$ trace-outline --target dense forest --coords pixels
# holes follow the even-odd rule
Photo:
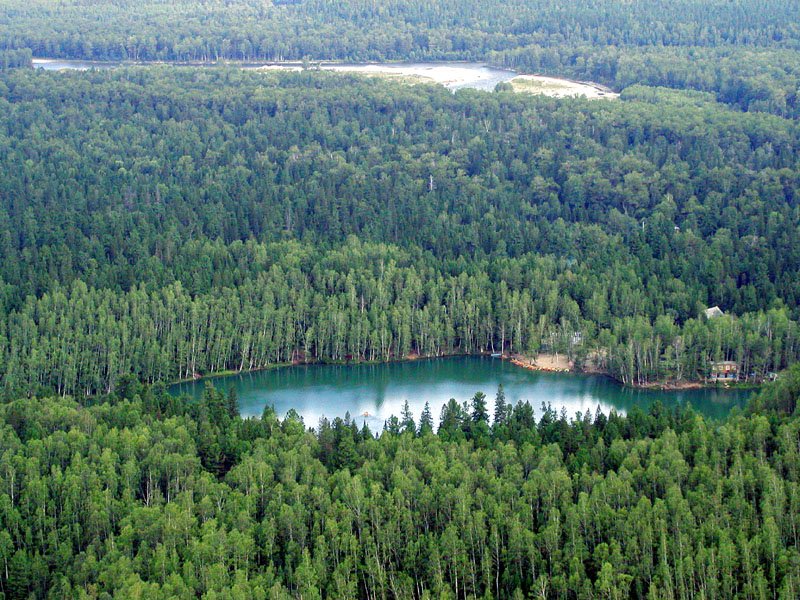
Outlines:
[[[590,357],[625,383],[704,378],[712,360],[738,360],[745,378],[758,380],[797,361],[800,282],[798,183],[800,128],[795,120],[759,112],[741,112],[706,95],[641,86],[628,87],[621,102],[590,102],[464,90],[454,94],[436,85],[409,86],[330,73],[257,73],[232,69],[146,68],[55,74],[15,68],[0,73],[0,151],[3,203],[0,209],[0,360],[5,395],[106,393],[128,372],[148,382],[304,360],[381,360],[413,354],[557,351],[580,361]],[[702,309],[718,304],[727,316],[706,321]]]
[[[800,597],[800,15],[800,3],[783,0],[467,0],[462,2],[391,0],[197,0],[3,0],[0,23],[0,600],[58,599],[485,600],[793,600]],[[734,361],[747,384],[776,379],[722,422],[708,420],[688,407],[577,414],[481,394],[392,416],[378,433],[347,415],[306,424],[295,411],[242,419],[234,391],[220,393],[209,383],[198,400],[166,393],[168,381],[301,362],[350,362],[485,352],[515,354],[557,353],[632,386],[705,380],[717,361]],[[619,93],[618,101],[550,98],[514,92],[506,83],[489,92],[326,72],[307,67],[316,61],[467,60],[606,84]],[[35,57],[131,62],[111,70],[48,72],[33,69]],[[243,70],[241,62],[303,61],[297,72]]]
[[[378,360],[418,353],[559,351],[581,360],[591,355],[625,383],[707,376],[709,360],[740,360],[745,376],[761,377],[797,361],[800,282],[798,179],[800,128],[794,119],[731,109],[708,98],[641,86],[629,89],[622,103],[559,100],[466,90],[454,94],[434,85],[405,86],[325,73],[262,74],[237,70],[147,69],[57,74],[11,69],[0,78],[0,158],[3,162],[0,243],[3,317],[0,340],[5,395],[30,393],[87,394],[110,391],[117,377],[131,372],[147,382],[303,360]],[[703,308],[717,304],[730,314],[710,322],[700,316]]]
[[[150,0],[135,2],[112,0],[92,1],[6,0],[0,19],[0,48],[29,49],[34,56],[99,60],[210,62],[224,61],[335,60],[357,61],[486,60],[527,72],[594,80],[620,91],[633,83],[712,92],[718,101],[742,108],[800,118],[800,4],[783,0],[598,0],[592,3],[579,0],[495,0],[435,1],[384,0],[331,2],[326,0],[304,0],[200,2]]]
[[[209,385],[201,401],[190,403],[125,377],[116,393],[85,406],[70,399],[24,399],[0,407],[0,589],[4,599],[55,598],[354,599],[469,598],[792,600],[800,595],[800,424],[797,401],[800,390],[800,368],[794,367],[754,399],[746,412],[713,424],[687,408],[673,414],[654,404],[648,413],[577,415],[572,421],[544,406],[537,421],[529,404],[508,405],[500,388],[492,411],[482,393],[462,404],[452,399],[442,410],[437,429],[428,407],[417,422],[409,412],[391,421],[379,437],[347,417],[322,421],[311,431],[291,411],[282,422],[267,408],[262,418],[240,419],[235,396],[221,394]]]
[[[542,73],[600,82],[620,91],[637,84],[709,92],[718,101],[742,110],[767,112],[796,119],[800,117],[800,55],[797,50],[778,47],[758,48],[731,46],[712,47],[698,46],[627,47],[609,46],[601,48],[587,45],[565,45],[555,48],[536,46],[529,46],[491,53],[491,61],[524,72]]]
[[[0,47],[30,47],[35,55],[93,59],[212,61],[220,59],[257,60],[322,59],[383,60],[483,59],[489,53],[528,46],[559,47],[563,45],[617,46],[778,47],[800,50],[800,8],[794,3],[781,0],[639,0],[601,0],[589,3],[578,0],[465,0],[457,3],[444,0],[351,0],[334,3],[326,0],[280,0],[274,3],[249,0],[210,1],[116,0],[80,1],[6,0],[0,22]]]

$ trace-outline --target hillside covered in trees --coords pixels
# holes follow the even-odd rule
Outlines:
[[[89,3],[73,0],[54,3],[47,0],[7,0],[0,26],[2,47],[30,47],[34,55],[94,59],[164,60],[286,60],[295,59],[400,60],[483,59],[487,53],[531,46],[558,48],[568,44],[601,47],[704,47],[727,46],[800,48],[799,10],[795,3],[778,0],[673,0],[669,2],[608,0],[587,3],[580,0],[482,0],[447,1],[387,0],[330,2],[325,0],[230,1],[100,0]]]
[[[395,421],[377,438],[349,418],[323,421],[311,432],[291,413],[281,422],[267,409],[261,419],[240,419],[234,397],[220,395],[210,384],[202,400],[192,404],[126,378],[117,393],[86,407],[70,399],[27,399],[0,406],[0,594],[5,598],[289,599],[468,598],[614,599],[677,598],[792,600],[800,595],[800,472],[799,370],[795,367],[755,398],[747,413],[733,415],[724,423],[711,423],[689,409],[672,414],[655,404],[649,413],[579,415],[571,421],[545,408],[535,423],[530,405],[508,406],[499,391],[491,427],[486,399],[480,393],[463,406],[454,400],[442,409],[437,435],[428,409],[415,424],[412,414]]]
[[[302,360],[380,360],[414,354],[559,351],[579,360],[593,354],[616,378],[633,385],[664,378],[691,379],[707,377],[710,360],[738,360],[746,377],[760,378],[797,361],[800,276],[798,195],[800,128],[795,120],[759,112],[743,112],[704,96],[641,86],[627,89],[621,103],[522,97],[510,92],[449,91],[434,85],[407,86],[321,72],[267,74],[230,69],[146,68],[84,73],[48,73],[13,68],[0,74],[0,151],[3,204],[0,208],[0,361],[5,395],[105,393],[126,373],[151,382]],[[728,315],[710,322],[700,316],[705,306],[720,305]]]
[[[201,2],[152,0],[137,2],[106,0],[92,1],[6,0],[0,19],[0,49],[28,49],[34,56],[102,60],[212,62],[221,61],[337,60],[356,61],[486,60],[526,72],[593,80],[620,90],[635,84],[704,91],[740,109],[764,111],[796,118],[800,116],[800,4],[781,0],[599,0],[587,3],[581,0],[465,0],[461,2],[404,0],[341,1],[303,0]]]

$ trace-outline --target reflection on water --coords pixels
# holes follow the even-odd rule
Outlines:
[[[280,417],[293,407],[309,426],[315,426],[322,416],[332,418],[350,413],[360,425],[364,420],[375,431],[392,415],[398,416],[406,400],[417,419],[428,401],[437,422],[442,405],[451,397],[461,402],[470,399],[478,390],[486,394],[491,412],[498,387],[502,383],[508,401],[528,400],[539,415],[542,403],[549,404],[559,413],[563,407],[571,418],[580,412],[600,410],[607,414],[613,408],[623,414],[637,405],[644,409],[657,400],[669,407],[690,403],[697,411],[714,418],[724,418],[734,406],[743,406],[751,392],[747,390],[716,390],[653,391],[627,388],[604,376],[537,372],[517,367],[506,361],[481,357],[451,357],[371,365],[318,365],[287,367],[208,380],[219,389],[227,390],[231,385],[237,390],[242,416],[260,416],[266,405],[273,405]],[[170,392],[200,397],[205,384],[204,380],[173,385]]]

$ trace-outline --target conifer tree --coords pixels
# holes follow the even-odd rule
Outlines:
[[[402,432],[407,432],[416,433],[416,426],[413,418],[413,414],[410,409],[408,400],[405,400],[401,413],[401,418],[400,427]]]
[[[433,433],[433,428],[434,426],[432,414],[430,407],[430,403],[426,401],[425,405],[420,417],[419,429],[418,433],[420,437]]]

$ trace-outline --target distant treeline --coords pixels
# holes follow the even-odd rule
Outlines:
[[[413,353],[558,351],[579,360],[591,355],[624,383],[708,376],[710,360],[738,360],[745,377],[758,379],[797,360],[800,288],[799,129],[797,122],[772,115],[734,111],[706,96],[645,87],[630,88],[623,102],[564,101],[467,90],[453,94],[438,86],[406,86],[329,73],[254,73],[237,70],[144,68],[84,73],[4,72],[0,91],[0,181],[5,199],[0,210],[0,362],[6,396],[30,393],[92,394],[112,389],[119,375],[132,372],[147,382],[298,360],[378,360]],[[720,305],[729,316],[708,322],[699,316],[705,306]]]
[[[776,48],[706,47],[700,46],[678,47],[646,47],[608,46],[600,48],[588,45],[580,46],[538,46],[522,47],[491,54],[491,59],[494,63],[526,72],[557,75],[604,83],[619,91],[636,84],[712,92],[717,100],[743,110],[768,112],[796,119],[800,116],[800,54],[795,50]]]
[[[32,51],[28,48],[20,48],[22,49],[10,50],[0,50],[0,70],[23,67],[32,67]]]
[[[719,101],[747,110],[764,111],[795,118],[800,117],[800,4],[781,0],[675,0],[670,2],[610,0],[588,3],[581,0],[508,1],[420,2],[413,0],[341,1],[311,0],[268,3],[240,0],[225,3],[151,0],[136,2],[104,0],[89,3],[9,0],[0,16],[0,48],[28,48],[34,56],[94,60],[173,61],[209,62],[224,61],[331,60],[360,61],[486,60],[527,72],[565,76],[605,83],[619,92],[633,83],[713,92]]]
[[[394,60],[483,59],[491,52],[535,45],[555,48],[564,45],[651,47],[670,46],[734,46],[800,48],[800,9],[795,3],[778,0],[678,0],[673,2],[608,0],[591,4],[578,0],[509,1],[485,0],[445,1],[391,0],[330,2],[326,0],[269,3],[240,0],[225,3],[151,0],[139,2],[109,0],[53,3],[46,0],[12,0],[5,3],[0,22],[0,47],[30,47],[36,56],[91,59],[136,60],[266,60],[295,59]]]

